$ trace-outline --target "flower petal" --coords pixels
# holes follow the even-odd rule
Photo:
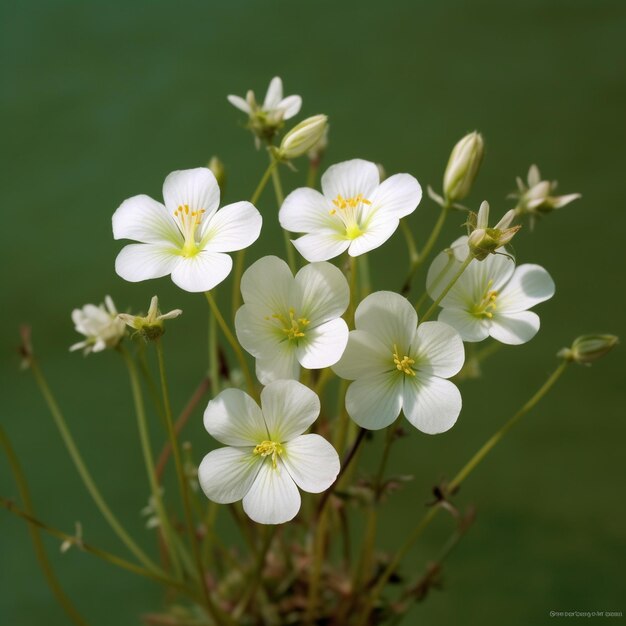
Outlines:
[[[300,341],[297,350],[297,359],[305,369],[321,369],[335,364],[341,357],[347,345],[349,332],[346,322],[342,318],[338,318],[306,331],[305,341]]]
[[[286,442],[303,433],[319,416],[320,408],[320,402],[318,396],[309,388],[295,380],[278,380],[267,385],[261,392],[261,408],[271,440],[281,442]]]
[[[310,188],[300,188],[291,192],[285,199],[279,211],[279,221],[282,228],[289,231],[306,233],[315,232],[320,229],[339,230],[340,222],[330,214],[333,209],[332,203],[319,192]]]
[[[277,344],[277,350],[272,354],[264,355],[256,359],[256,374],[259,381],[265,385],[274,381],[285,380],[295,380],[299,378],[300,370],[300,365],[297,359],[297,349],[285,340]]]
[[[364,232],[351,242],[349,249],[350,256],[355,257],[380,247],[384,243],[394,234],[399,224],[399,220],[392,216],[388,216],[381,214],[377,214],[373,220],[368,223]]]
[[[198,469],[198,479],[201,487],[206,496],[212,501],[223,504],[235,502],[242,499],[250,489],[261,467],[261,457],[253,455],[251,447],[245,448],[224,447],[210,452],[204,457]]]
[[[530,311],[520,311],[522,312],[494,314],[490,324],[489,333],[496,340],[509,345],[517,345],[525,343],[533,338],[540,328],[540,320],[538,315]]]
[[[283,120],[289,119],[295,116],[300,111],[302,103],[302,98],[298,95],[292,95],[282,99],[278,104],[277,108],[283,111]]]
[[[241,282],[241,291],[244,302],[260,309],[262,315],[270,315],[281,312],[288,307],[290,293],[293,285],[293,276],[286,262],[275,256],[265,256],[255,262],[244,272]]]
[[[284,341],[285,337],[280,328],[271,320],[266,319],[265,311],[261,310],[253,305],[242,305],[235,315],[235,328],[238,341],[246,351],[257,358],[270,357],[279,351],[279,344]]]
[[[227,98],[230,103],[237,108],[245,113],[249,115],[251,112],[250,106],[245,99],[239,96],[235,95],[228,95]]]
[[[380,291],[367,296],[358,306],[355,313],[355,324],[357,329],[366,331],[378,338],[390,351],[395,344],[402,351],[406,351],[412,343],[417,327],[417,314],[412,304],[405,298],[393,292],[385,291]]]
[[[392,368],[392,352],[379,339],[368,332],[360,330],[350,331],[347,345],[340,359],[332,368],[339,377],[351,380],[384,372],[389,372]]]
[[[295,483],[303,490],[310,493],[319,493],[329,488],[335,480],[340,470],[340,463],[338,455],[335,449],[326,439],[316,434],[307,434],[299,436],[285,444],[281,459]]]
[[[437,434],[449,430],[455,423],[461,410],[462,404],[461,394],[456,386],[449,381],[435,376],[421,376],[405,379],[403,398],[403,410],[406,417],[417,429],[427,434]]]
[[[377,167],[374,163],[360,159],[354,159],[330,166],[321,177],[321,185],[324,196],[331,201],[340,195],[345,199],[353,198],[361,194],[369,201],[379,184],[379,172]]]
[[[201,234],[204,249],[217,252],[229,252],[244,249],[256,241],[260,234],[262,223],[262,217],[258,210],[249,202],[242,201],[221,207],[206,223]]]
[[[175,284],[182,289],[189,292],[201,292],[211,290],[228,276],[232,268],[232,258],[226,254],[215,252],[201,251],[191,257],[180,257],[180,261],[172,272],[172,279]]]
[[[145,243],[169,243],[177,247],[183,245],[183,238],[172,216],[162,204],[145,195],[138,195],[125,200],[114,213],[112,219],[113,235],[115,239],[129,239]]]
[[[282,524],[294,518],[300,509],[301,501],[300,494],[296,485],[286,468],[279,458],[276,469],[274,469],[270,460],[266,459],[247,494],[243,497],[243,507],[245,512],[253,521],[263,524]]]
[[[498,310],[509,312],[515,312],[524,311],[543,301],[550,299],[555,293],[555,284],[547,271],[539,265],[531,264],[523,264],[516,268],[511,278],[499,295],[497,301]]]
[[[165,276],[173,272],[182,258],[176,252],[170,245],[156,244],[128,244],[119,253],[115,262],[115,272],[126,281],[136,282]]]
[[[473,315],[468,311],[464,309],[454,308],[445,308],[439,314],[438,321],[447,324],[456,330],[464,341],[469,342],[481,342],[489,336],[489,332],[490,322],[486,319],[482,319]]]
[[[217,440],[229,446],[254,446],[268,438],[268,431],[261,410],[255,401],[244,391],[237,389],[226,389],[209,402],[204,413],[204,426],[208,433]]]
[[[216,178],[209,168],[197,168],[192,169],[175,171],[166,176],[163,187],[163,195],[166,208],[173,213],[179,206],[188,205],[191,211],[204,210],[203,220],[208,220],[219,207],[220,191]]]
[[[283,87],[281,78],[277,76],[271,79],[263,104],[263,110],[268,111],[276,109],[283,96]]]
[[[307,234],[297,239],[291,241],[301,255],[309,262],[327,261],[340,255],[350,246],[350,241],[344,238],[334,230],[328,229],[312,234]]]
[[[391,217],[401,218],[411,213],[416,209],[420,202],[422,197],[422,190],[420,185],[416,179],[409,174],[403,173],[391,176],[381,183],[370,199],[371,203],[368,212],[372,214],[384,213],[386,216]]]
[[[348,283],[343,273],[335,266],[326,262],[308,264],[298,271],[295,277],[295,283],[300,295],[301,307],[297,313],[307,318],[312,326],[316,326],[339,317],[345,312],[349,304],[350,292]]]
[[[419,325],[412,347],[416,361],[416,367],[419,371],[445,378],[449,378],[459,372],[464,362],[464,348],[460,335],[450,326],[444,323],[438,322],[425,322]]]
[[[449,283],[469,253],[469,248],[467,245],[467,235],[454,241],[451,246],[437,255],[431,264],[428,271],[426,283],[426,287],[429,295],[433,300],[437,299],[443,290]]]
[[[386,372],[357,379],[348,388],[345,401],[348,414],[359,426],[372,430],[382,429],[394,422],[398,416],[402,407],[402,390],[403,376],[395,372]]]

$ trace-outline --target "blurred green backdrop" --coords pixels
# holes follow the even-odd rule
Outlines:
[[[224,96],[251,88],[262,94],[273,74],[282,75],[287,92],[304,95],[303,115],[325,112],[331,119],[331,144],[326,164],[357,156],[383,162],[388,172],[407,171],[438,189],[449,149],[467,130],[480,129],[487,139],[487,156],[470,202],[489,199],[497,215],[512,205],[503,198],[534,161],[546,177],[560,179],[562,192],[581,192],[584,198],[519,236],[516,248],[520,260],[544,264],[557,282],[557,297],[539,307],[543,332],[530,344],[504,350],[485,366],[486,380],[463,384],[465,410],[454,430],[433,438],[415,432],[399,444],[393,470],[416,475],[413,484],[389,500],[380,542],[391,549],[416,521],[435,481],[453,474],[487,436],[534,391],[555,364],[554,353],[581,332],[602,331],[624,335],[624,211],[623,204],[626,91],[626,5],[623,0],[386,2],[363,1],[301,3],[281,1],[182,2],[6,2],[1,6],[3,182],[0,191],[2,213],[2,420],[26,467],[40,518],[69,531],[80,519],[88,540],[122,553],[76,477],[30,375],[18,370],[18,324],[32,323],[35,346],[90,465],[111,503],[147,547],[151,542],[139,513],[148,497],[126,377],[114,353],[83,358],[66,350],[77,339],[70,320],[70,309],[111,294],[121,309],[145,310],[151,295],[158,292],[164,309],[183,307],[185,314],[166,335],[175,406],[180,407],[200,379],[205,366],[206,312],[202,298],[178,291],[167,279],[132,286],[115,276],[112,263],[120,246],[111,236],[110,215],[123,199],[141,192],[160,198],[162,180],[171,170],[204,165],[212,154],[219,154],[228,170],[227,202],[249,197],[266,163]],[[458,501],[478,506],[478,521],[446,565],[444,586],[413,611],[406,624],[470,623],[522,625],[549,623],[549,610],[625,610],[626,494],[624,487],[625,394],[623,349],[591,369],[572,368],[551,396],[503,443],[465,485]],[[137,614],[160,606],[160,594],[149,582],[116,572],[75,550],[61,557],[57,542],[45,540],[64,587],[94,625],[138,624]],[[0,510],[0,623],[13,626],[66,624],[39,573],[24,524]],[[376,287],[398,287],[405,260],[404,242],[398,234],[371,257]],[[404,566],[418,572],[440,546],[452,524],[441,517]],[[264,232],[248,258],[254,259],[276,249],[278,238],[271,192],[259,206],[266,216]],[[427,198],[409,221],[421,242],[437,213]],[[187,432],[198,456],[211,447],[197,411]],[[0,494],[14,498],[17,493],[4,458],[0,458]],[[441,245],[462,232],[451,219]],[[286,186],[300,186],[303,174],[284,173]]]

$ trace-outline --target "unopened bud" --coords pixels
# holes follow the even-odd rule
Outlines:
[[[489,254],[493,254],[500,248],[508,244],[521,227],[520,225],[514,226],[510,226],[515,216],[515,210],[508,211],[498,223],[493,227],[488,227],[489,205],[487,202],[483,202],[479,210],[478,215],[472,214],[471,221],[474,221],[470,225],[473,229],[468,238],[468,243],[471,255],[475,258],[480,261],[484,260]]]
[[[606,355],[609,352],[618,344],[619,340],[617,336],[608,334],[593,334],[577,337],[570,348],[564,348],[556,355],[566,360],[580,364],[590,364]]]
[[[452,150],[444,175],[443,188],[445,199],[450,203],[462,200],[469,194],[474,181],[477,175],[484,154],[484,141],[479,132],[472,132],[461,139]]]
[[[325,130],[327,126],[327,116],[321,114],[305,119],[285,134],[277,152],[277,158],[280,160],[290,160],[306,154],[310,150],[323,138]]]
[[[164,321],[175,318],[182,314],[182,310],[176,309],[162,315],[158,308],[158,296],[153,296],[147,316],[136,316],[128,314],[119,314],[118,318],[131,328],[141,334],[146,341],[152,341],[161,337],[165,333]]]
[[[215,155],[211,157],[211,158],[208,164],[208,167],[214,175],[216,179],[221,191],[223,191],[225,185],[226,179],[226,173],[224,165],[222,161]]]

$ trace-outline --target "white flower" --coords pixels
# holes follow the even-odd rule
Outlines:
[[[348,344],[343,356],[333,369],[341,378],[353,380],[346,393],[346,408],[351,418],[362,427],[373,430],[382,429],[394,422],[401,410],[409,421],[422,432],[433,434],[444,432],[454,425],[462,407],[461,396],[456,386],[446,379],[456,374],[462,367],[464,360],[464,348],[460,337],[453,328],[440,322],[425,322],[419,325],[416,311],[407,299],[393,292],[381,291],[367,296],[358,306],[355,313],[355,330],[350,332]]]
[[[112,300],[108,294],[105,298],[105,303],[98,306],[91,304],[87,304],[81,309],[74,309],[71,316],[77,332],[84,335],[86,339],[71,346],[70,351],[82,349],[85,355],[94,352],[100,352],[107,348],[114,348],[125,335],[125,323],[118,318],[118,313]]]
[[[320,409],[319,399],[313,391],[296,381],[275,381],[261,391],[261,409],[251,397],[241,390],[227,389],[209,403],[204,415],[204,425],[210,435],[227,446],[209,452],[200,464],[198,475],[201,487],[208,498],[219,503],[230,503],[243,499],[244,512],[254,521],[265,524],[279,524],[291,520],[299,511],[301,500],[298,488],[311,493],[321,493],[335,481],[340,467],[338,455],[332,445],[317,434],[302,434],[318,417]]]
[[[173,282],[185,291],[193,292],[208,291],[225,279],[232,269],[232,258],[225,253],[242,249],[252,244],[259,237],[262,221],[260,214],[251,203],[243,201],[228,205],[218,211],[220,192],[215,176],[207,167],[172,172],[165,180],[163,187],[164,205],[145,195],[135,196],[123,202],[113,215],[113,233],[115,239],[129,239],[141,242],[123,247],[116,260],[116,272],[127,281],[134,282],[171,275]]]
[[[526,264],[515,267],[515,262],[508,256],[501,254],[490,254],[483,261],[473,260],[440,303],[442,309],[437,319],[454,327],[466,342],[482,341],[489,336],[503,343],[514,345],[525,343],[534,337],[540,326],[539,316],[527,309],[552,297],[555,291],[555,285],[547,271],[538,265]],[[456,272],[468,253],[467,237],[461,237],[452,244],[451,250],[440,253],[430,266],[427,278],[427,290],[432,299],[436,299]]]
[[[299,95],[293,95],[283,98],[283,85],[280,77],[274,77],[270,82],[262,107],[257,103],[254,92],[249,89],[245,99],[236,95],[228,95],[227,99],[234,106],[249,116],[249,127],[257,137],[257,147],[260,147],[260,139],[271,139],[284,121],[293,117],[300,111],[302,100]]]
[[[354,257],[379,247],[395,232],[401,218],[413,212],[421,200],[422,193],[420,185],[414,177],[408,174],[397,174],[380,183],[379,173],[376,163],[355,159],[331,166],[322,176],[321,185],[323,194],[310,188],[295,189],[285,200],[279,212],[280,225],[287,231],[307,233],[292,243],[307,261],[321,261],[333,258],[347,250]]]
[[[262,384],[281,379],[298,379],[301,366],[307,369],[318,369],[327,367],[337,362],[344,350],[348,339],[348,326],[340,316],[345,312],[349,302],[349,287],[344,276],[338,268],[326,262],[307,264],[294,277],[286,262],[274,256],[266,256],[251,265],[242,277],[241,289],[244,305],[236,312],[235,325],[237,337],[242,346],[256,358],[256,373]]]

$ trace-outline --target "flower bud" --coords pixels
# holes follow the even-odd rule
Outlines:
[[[163,322],[166,320],[173,319],[182,314],[182,310],[176,309],[162,315],[158,308],[158,296],[153,296],[147,316],[135,316],[127,314],[119,314],[118,318],[131,328],[141,334],[146,341],[150,341],[158,339],[164,334],[165,330]]]
[[[484,151],[484,144],[482,136],[477,132],[472,132],[461,139],[454,147],[451,154],[444,174],[443,189],[446,201],[450,203],[462,200],[469,194],[482,160]]]
[[[515,210],[508,211],[498,223],[493,227],[488,227],[489,205],[486,201],[481,204],[477,217],[474,213],[470,219],[470,225],[473,229],[468,238],[468,243],[470,251],[473,257],[480,261],[484,260],[489,254],[494,254],[499,248],[508,244],[521,226],[510,226],[515,216]]]
[[[221,191],[223,191],[225,185],[226,179],[226,173],[224,165],[222,161],[215,155],[211,157],[207,167],[212,171],[216,179]]]
[[[593,334],[577,337],[570,348],[564,348],[556,355],[566,360],[580,364],[589,364],[603,357],[617,345],[619,341],[618,337],[614,335],[604,334]]]
[[[327,116],[321,114],[305,119],[285,134],[277,152],[277,158],[281,160],[290,160],[306,154],[310,150],[323,138],[325,130],[327,126]]]

